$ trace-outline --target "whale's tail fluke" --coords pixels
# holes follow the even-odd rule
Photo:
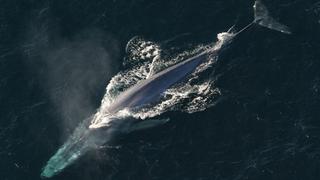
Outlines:
[[[262,0],[256,0],[254,6],[253,5],[254,11],[254,23],[255,23],[261,26],[277,31],[287,34],[291,34],[289,27],[280,23],[274,19],[274,18],[269,15],[269,12],[265,5],[260,1]]]
[[[291,34],[290,28],[283,24],[282,24],[276,20],[270,15],[268,10],[266,6],[260,1],[262,0],[256,0],[253,6],[254,14],[254,20],[246,26],[244,27],[240,30],[235,33],[233,33],[233,36],[236,36],[241,33],[249,29],[255,24],[259,25],[266,28],[277,31],[287,34]],[[228,33],[232,32],[234,29],[234,24],[228,31]]]

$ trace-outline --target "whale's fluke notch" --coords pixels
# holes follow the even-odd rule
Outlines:
[[[254,22],[259,25],[273,30],[281,32],[287,34],[291,34],[291,32],[288,26],[282,24],[276,20],[272,17],[271,17],[267,8],[261,1],[262,0],[256,0],[254,6],[253,5],[254,13]]]

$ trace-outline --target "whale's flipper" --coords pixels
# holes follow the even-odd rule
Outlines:
[[[267,28],[278,31],[283,32],[281,33],[291,34],[291,32],[289,28],[287,26],[280,23],[270,16],[268,11],[266,7],[261,1],[262,0],[256,0],[254,6],[253,5],[254,11],[254,21],[255,23]]]

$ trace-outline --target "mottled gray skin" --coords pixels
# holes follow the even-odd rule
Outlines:
[[[180,81],[195,70],[197,66],[206,60],[209,52],[205,52],[181,62],[166,69],[156,74],[145,80],[140,81],[135,85],[119,95],[112,104],[108,107],[107,111],[112,114],[117,112],[125,108],[141,107],[142,106],[153,102],[158,99],[163,92],[176,83]]]

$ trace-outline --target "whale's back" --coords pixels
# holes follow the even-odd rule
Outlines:
[[[154,75],[147,79],[141,81],[127,90],[120,94],[115,100],[108,108],[108,112],[112,114],[122,109],[126,108],[130,108],[142,106],[153,102],[158,99],[161,94],[171,86],[180,81],[195,70],[198,65],[204,61],[207,57],[207,53],[204,52],[196,56],[190,58],[186,60],[168,68]]]

